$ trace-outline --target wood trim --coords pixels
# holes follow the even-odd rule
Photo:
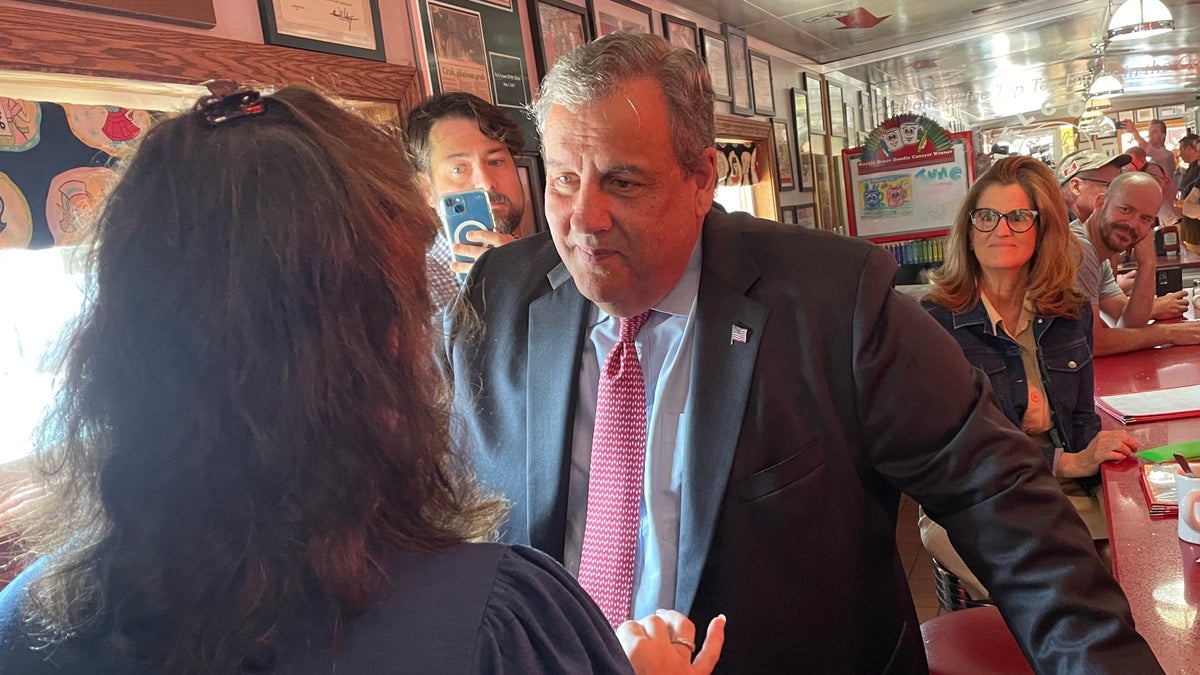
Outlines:
[[[244,83],[282,85],[289,84],[309,84],[341,97],[397,101],[403,111],[411,109],[423,96],[415,67],[188,33],[59,14],[31,11],[9,13],[0,24],[0,69],[63,73],[173,83],[196,84],[215,78],[228,78]]]
[[[778,189],[777,165],[775,159],[774,132],[770,122],[752,118],[720,114],[715,115],[716,137],[720,139],[734,139],[758,143],[759,149],[756,160],[760,181],[751,187],[755,204],[756,214],[760,217],[777,220],[781,219]]]
[[[774,136],[770,123],[751,118],[721,114],[717,114],[715,117],[716,137],[730,137],[754,141],[764,141]]]

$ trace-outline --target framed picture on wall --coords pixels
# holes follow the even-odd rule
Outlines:
[[[773,82],[770,58],[765,54],[751,50],[748,50],[751,76],[753,88],[754,112],[759,115],[770,116],[775,115],[775,108]]]
[[[378,0],[347,0],[340,2],[329,12],[327,5],[291,2],[287,0],[258,0],[265,44],[276,45],[380,61],[385,61]]]
[[[857,115],[855,109],[848,103],[844,105],[844,115],[847,141],[852,144],[856,142],[858,133]]]
[[[722,28],[727,40],[729,60],[729,71],[732,90],[732,109],[735,114],[750,116],[754,115],[748,57],[748,44],[745,31],[724,23]]]
[[[732,100],[732,93],[729,75],[728,52],[728,44],[726,38],[721,34],[705,29],[701,29],[703,54],[714,90],[714,96],[717,101],[723,101],[727,102]]]
[[[1143,108],[1141,109],[1137,109],[1135,113],[1135,122],[1141,123],[1148,122],[1154,119],[1154,108]]]
[[[822,135],[826,133],[826,128],[823,107],[823,100],[820,79],[802,72],[801,79],[802,86],[807,95],[808,119],[809,133],[817,135]]]
[[[699,53],[699,30],[697,24],[662,13],[663,32],[664,36],[672,46],[685,48],[695,52]]]
[[[798,161],[798,170],[796,176],[797,187],[800,191],[811,190],[813,185],[813,169],[812,150],[809,129],[808,97],[803,88],[792,88],[792,120],[795,133],[795,150]]]
[[[532,17],[535,52],[539,73],[544,76],[560,56],[591,40],[593,33],[589,15],[585,9],[565,0],[531,0],[530,4]]]
[[[834,220],[834,208],[832,203],[833,187],[829,167],[829,158],[824,155],[814,155],[814,175],[815,179],[814,192],[814,199],[817,211],[816,221],[819,228],[833,230],[835,225]]]
[[[525,196],[525,210],[521,221],[515,233],[522,238],[548,230],[543,207],[544,183],[540,157],[536,155],[521,154],[513,158],[515,163]]]
[[[794,207],[796,212],[796,224],[803,227],[812,228],[816,228],[817,224],[816,219],[816,211],[815,204],[809,204],[801,205]]]
[[[1157,112],[1157,116],[1160,120],[1180,118],[1184,116],[1184,112],[1185,106],[1182,104],[1174,104],[1176,105],[1162,106],[1158,107]]]
[[[829,127],[829,132],[831,136],[842,138],[846,138],[846,123],[844,109],[843,92],[841,86],[828,83],[829,111],[830,116]]]
[[[789,206],[782,206],[780,210],[781,215],[780,222],[786,224],[796,224],[796,212],[795,207]]]
[[[796,187],[791,148],[790,147],[787,120],[777,118],[772,120],[772,125],[775,143],[775,154],[777,165],[778,182],[780,191],[794,190]]]
[[[1118,127],[1122,123],[1127,120],[1132,121],[1134,120],[1134,114],[1132,110],[1125,110],[1117,113]]]
[[[492,96],[482,19],[479,11],[430,0],[427,4],[432,47],[434,59],[430,66],[437,74],[441,91],[465,91],[494,104]]]
[[[653,34],[652,23],[652,16],[650,8],[629,0],[587,0],[588,13],[592,17],[597,37],[617,32]]]

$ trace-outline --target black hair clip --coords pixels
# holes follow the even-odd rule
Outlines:
[[[264,112],[264,102],[259,92],[254,90],[242,90],[231,93],[211,95],[202,99],[196,104],[195,111],[199,113],[207,123],[214,126],[233,119],[250,115],[257,115]]]

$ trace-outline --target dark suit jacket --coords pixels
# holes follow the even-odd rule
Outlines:
[[[912,300],[892,291],[894,264],[884,251],[865,242],[712,210],[704,223],[693,364],[687,411],[676,606],[696,622],[700,636],[715,613],[728,615],[728,632],[720,673],[909,673],[926,671],[920,633],[894,537],[900,490],[911,493],[949,531],[954,545],[996,598],[1027,655],[1045,672],[1155,672],[1153,655],[1133,629],[1127,602],[1096,556],[1089,536],[1029,439],[1006,420],[981,373],[969,367],[956,343]],[[514,502],[503,539],[532,545],[562,560],[572,424],[588,304],[577,289],[546,235],[487,252],[476,264],[464,298],[483,321],[475,332],[452,320],[448,348],[463,436],[483,481]],[[747,342],[730,343],[733,324],[750,328]]]

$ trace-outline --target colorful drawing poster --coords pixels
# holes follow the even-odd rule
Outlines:
[[[891,219],[911,216],[913,211],[913,177],[908,174],[896,174],[894,175],[880,176],[870,175],[865,177],[854,186],[859,198],[858,202],[862,204],[862,215],[864,219]]]
[[[973,155],[968,134],[953,134],[951,147],[943,151],[926,151],[906,157],[895,151],[895,159],[869,164],[861,161],[864,148],[847,149],[842,152],[843,168],[847,177],[847,205],[851,235],[882,241],[895,238],[937,235],[948,230],[973,178]]]

